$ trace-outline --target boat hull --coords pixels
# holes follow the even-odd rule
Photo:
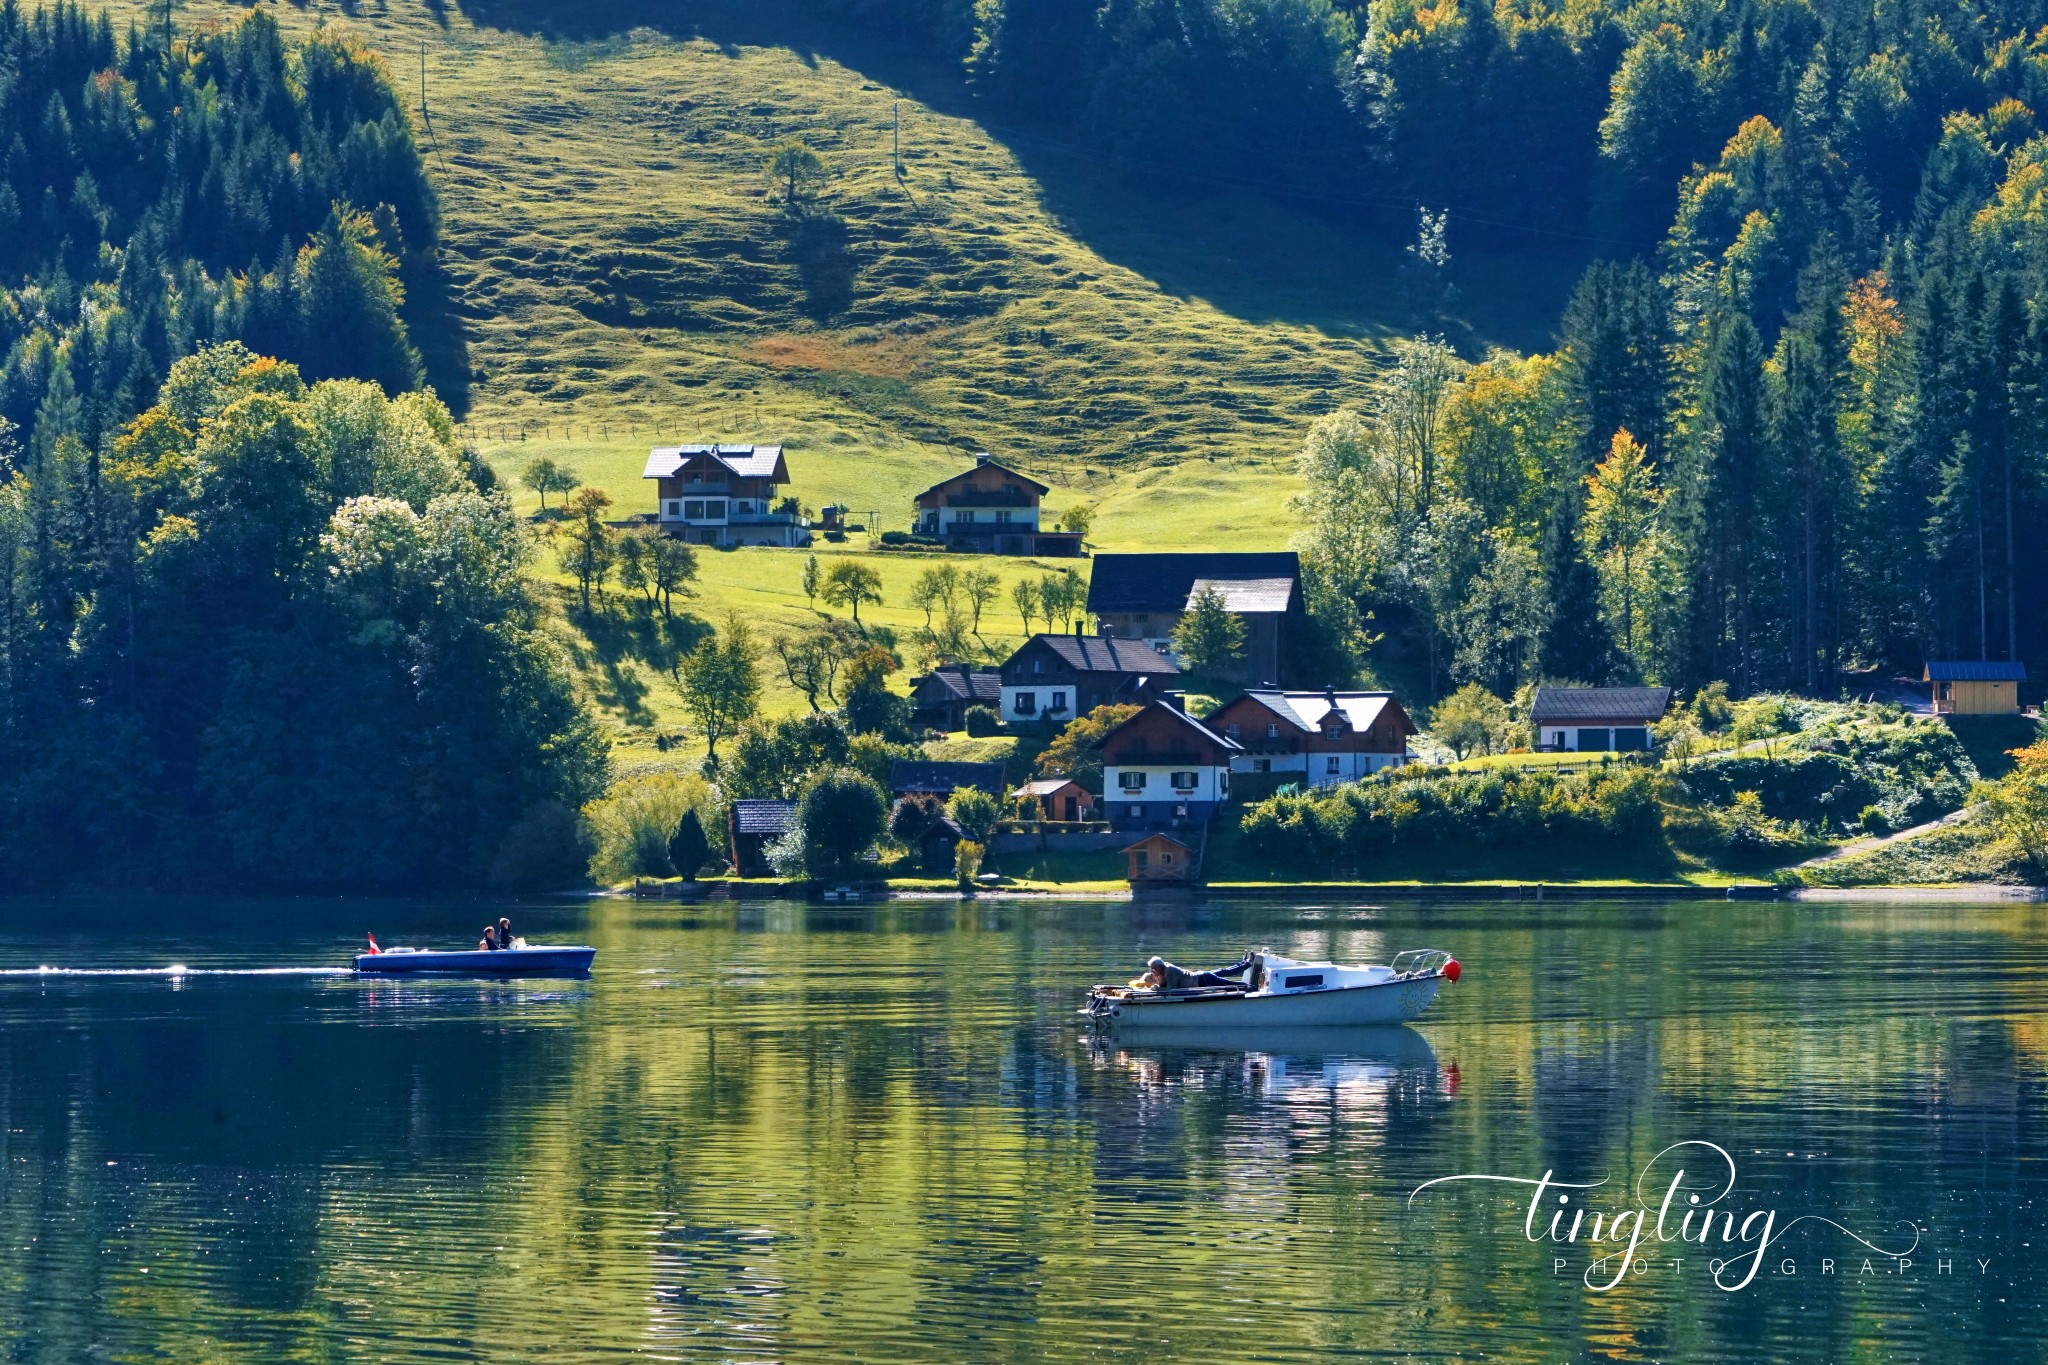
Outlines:
[[[1273,995],[1230,995],[1176,999],[1126,999],[1115,1002],[1106,1014],[1119,1030],[1212,1030],[1254,1028],[1331,1027],[1396,1024],[1416,1018],[1434,999],[1443,979],[1439,975],[1354,987]]]
[[[595,948],[580,946],[538,946],[494,951],[474,950],[445,952],[392,950],[357,955],[353,963],[360,974],[382,976],[417,975],[499,976],[587,976],[594,958]]]

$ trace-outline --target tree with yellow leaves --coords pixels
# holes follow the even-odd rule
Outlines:
[[[1647,623],[1640,608],[1650,589],[1648,569],[1660,510],[1667,494],[1660,487],[1647,449],[1624,428],[1615,431],[1608,453],[1589,476],[1584,532],[1588,554],[1600,571],[1602,606],[1623,652],[1639,663],[1647,642]]]

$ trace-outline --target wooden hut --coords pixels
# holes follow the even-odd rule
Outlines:
[[[1950,661],[1928,661],[1924,668],[1923,681],[1930,684],[1933,709],[1936,715],[1986,715],[2017,714],[2021,711],[2017,686],[2027,677],[2024,664],[2017,661]]]
[[[1194,880],[1195,856],[1191,847],[1163,832],[1155,832],[1122,850],[1127,859],[1127,879],[1133,886],[1190,883]]]

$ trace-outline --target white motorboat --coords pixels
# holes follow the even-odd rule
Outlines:
[[[1443,950],[1425,949],[1402,952],[1389,965],[1346,965],[1295,960],[1264,950],[1254,954],[1243,987],[1215,986],[1169,992],[1141,985],[1092,987],[1082,1013],[1097,1023],[1129,1029],[1208,1029],[1356,1026],[1399,1023],[1415,1018],[1433,1001],[1443,981],[1457,982],[1463,970],[1455,958]]]

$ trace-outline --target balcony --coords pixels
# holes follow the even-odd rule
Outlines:
[[[946,495],[944,506],[968,508],[984,507],[993,508],[1030,508],[1038,506],[1038,499],[1024,489],[1000,489],[992,490],[972,491]]]

